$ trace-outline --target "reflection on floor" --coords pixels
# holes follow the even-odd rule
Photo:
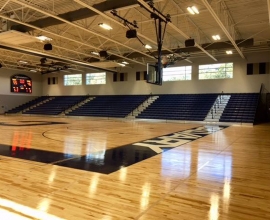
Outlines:
[[[0,145],[0,155],[10,157],[45,163],[52,163],[61,166],[106,174],[109,174],[123,168],[139,162],[179,146],[198,139],[223,129],[227,127],[221,126],[201,126],[195,128],[168,134],[151,139],[127,145],[121,146],[115,148],[100,152],[93,153],[85,155],[65,154],[63,153],[47,151],[15,146]]]

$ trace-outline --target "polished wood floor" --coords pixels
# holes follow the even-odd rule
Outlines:
[[[116,219],[164,220],[169,219],[179,220],[183,219],[190,220],[194,219],[199,220],[238,219],[263,220],[270,219],[270,124],[251,127],[232,126],[199,139],[180,146],[107,175],[103,174],[4,156],[0,156],[0,219],[7,220],[41,219],[55,220],[68,219],[72,220],[91,219],[111,220]],[[7,116],[0,116],[0,144],[10,146],[16,145],[24,147],[57,152],[82,155],[102,151],[123,145],[195,127],[202,125],[138,121],[99,120],[80,118],[58,118]],[[28,126],[19,126],[28,123],[39,123],[38,121],[48,121],[65,122],[69,124],[63,124]]]

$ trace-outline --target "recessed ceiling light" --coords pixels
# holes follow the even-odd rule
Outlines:
[[[186,9],[190,12],[189,13],[194,15],[196,13],[191,9],[193,8],[189,7]]]
[[[99,56],[99,53],[94,51],[92,51],[91,54]]]
[[[146,44],[145,47],[147,49],[151,49],[152,47],[150,45]]]
[[[190,12],[189,13],[194,15],[195,14],[199,14],[199,11],[196,6],[191,6],[193,7],[189,7],[186,9]]]
[[[125,64],[121,63],[117,63],[121,66],[125,66]]]
[[[27,61],[19,60],[18,62],[23,64],[27,64],[28,62]]]
[[[193,6],[191,7],[193,11],[197,14],[199,14],[199,11],[196,6]]]
[[[220,40],[220,36],[218,35],[214,35],[211,37],[215,40]]]
[[[52,39],[48,37],[42,35],[35,38],[39,39],[37,40],[44,41],[51,41]]]
[[[112,28],[111,26],[104,23],[99,23],[98,25],[104,29],[109,30],[113,29]]]
[[[234,53],[230,50],[225,52],[227,53],[225,54],[232,54]]]
[[[124,61],[121,63],[126,65],[129,64],[128,62]]]

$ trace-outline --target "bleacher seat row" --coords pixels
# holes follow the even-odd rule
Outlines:
[[[5,113],[16,113],[21,112],[24,114],[35,114],[52,115],[65,114],[69,116],[83,116],[106,117],[115,117],[124,118],[149,98],[149,95],[109,95],[107,96],[96,96],[92,101],[85,101],[90,96],[43,96],[10,110]],[[165,95],[161,94],[157,100],[156,100],[136,117],[138,118],[145,119],[159,119],[174,120],[197,121],[203,121],[217,98],[219,94],[179,94]],[[258,103],[259,95],[258,93],[247,93],[245,94],[230,94],[231,97],[220,119],[221,122],[232,122],[253,123],[255,116]],[[86,102],[71,111],[66,112],[66,110],[82,102],[82,101]]]
[[[26,109],[43,101],[49,98],[45,96],[40,96],[42,97],[39,97],[35,99],[23,104],[12,109],[6,112],[7,113],[18,113],[24,110],[25,109]]]
[[[148,96],[146,95],[119,95],[117,96],[99,96],[97,97],[93,100],[80,107],[69,113],[66,115],[77,116],[89,116],[110,117],[116,117],[123,118],[125,117],[131,112],[148,98]]]
[[[255,116],[259,98],[259,94],[255,93],[249,93],[247,94],[233,94],[230,99],[221,117],[220,121],[223,122],[233,122],[250,123],[254,123]]]
[[[55,96],[54,98],[49,101],[34,108],[24,111],[23,114],[36,114],[53,115],[57,115],[61,113],[67,109],[73,106],[82,101],[87,97],[84,96]]]

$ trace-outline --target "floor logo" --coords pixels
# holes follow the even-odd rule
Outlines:
[[[162,148],[173,148],[187,143],[198,139],[217,131],[224,129],[224,127],[219,126],[215,127],[211,126],[201,126],[203,127],[194,128],[187,130],[173,133],[165,135],[148,140],[147,140],[133,144],[135,145],[145,147],[147,147],[151,149],[157,153],[161,153],[165,150]]]

